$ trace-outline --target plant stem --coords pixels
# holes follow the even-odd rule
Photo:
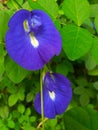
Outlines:
[[[43,95],[43,71],[41,71],[40,82],[40,89],[41,93],[40,91],[41,95],[41,110],[42,122],[42,130],[44,130],[44,108]]]

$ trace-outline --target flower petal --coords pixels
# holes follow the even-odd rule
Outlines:
[[[6,36],[6,48],[8,52],[8,53],[13,60],[17,63],[24,68],[28,69],[29,70],[33,70],[31,69],[35,70],[40,68],[43,67],[44,64],[39,55],[38,51],[31,45],[29,37],[28,37],[24,35],[22,35],[22,32],[19,36],[19,37],[15,35],[17,34],[9,30]],[[10,40],[9,37],[12,36],[12,37]]]
[[[6,48],[11,58],[17,63],[24,68],[28,70],[37,70],[43,67],[44,65],[44,64],[48,63],[51,58],[55,55],[57,55],[60,53],[61,49],[61,38],[59,32],[58,32],[49,16],[44,12],[40,10],[36,10],[30,11],[32,12],[23,9],[15,13],[12,17],[9,22],[9,29],[6,35],[6,40],[5,38],[6,44]]]
[[[46,86],[51,92],[51,89],[55,94],[55,100],[53,101],[54,103],[56,114],[62,114],[68,106],[68,105],[70,102],[72,97],[72,93],[71,84],[69,80],[64,76],[60,74],[56,74],[56,73],[51,74],[48,72],[45,77],[44,82],[44,86]],[[51,88],[52,86],[52,89]]]
[[[44,23],[41,31],[40,35],[36,35],[36,36],[38,40],[42,41],[41,44],[47,44],[45,45],[50,44],[51,45],[50,50],[51,52],[51,48],[53,51],[52,46],[53,46],[55,54],[58,55],[59,55],[61,50],[62,44],[61,45],[62,40],[61,42],[61,37],[58,31],[54,25],[54,24],[51,19],[47,14],[46,16],[46,13],[40,10],[35,10],[31,12],[34,13],[36,15],[37,15],[41,16],[42,23]]]
[[[15,35],[19,35],[19,34],[24,32],[23,23],[24,20],[28,19],[28,18],[30,14],[30,12],[28,10],[22,9],[18,11],[13,15],[9,21],[8,25],[11,31],[15,33]],[[12,38],[11,35],[10,38]]]
[[[69,80],[67,78],[60,74],[47,72],[45,76],[43,82],[43,90],[44,106],[44,112],[46,117],[50,118],[54,118],[56,115],[61,114],[66,110],[72,98],[72,93],[71,84]],[[35,109],[40,113],[41,113],[41,107],[40,98],[40,94],[37,95],[39,96],[35,98],[35,103],[33,103],[38,105],[35,105]]]
[[[44,116],[50,118],[54,118],[56,114],[55,112],[55,108],[53,103],[49,95],[49,93],[45,87],[43,90],[44,106]],[[41,102],[40,93],[38,93],[35,98],[34,102],[34,106],[37,112],[41,114]]]

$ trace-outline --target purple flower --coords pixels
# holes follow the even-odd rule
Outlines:
[[[22,9],[14,14],[11,18],[8,25],[9,27],[9,29],[6,35],[6,48],[8,53],[13,60],[17,63],[24,68],[28,70],[37,70],[43,67],[44,65],[44,64],[48,63],[51,58],[55,55],[59,55],[59,54],[61,50],[61,38],[59,33],[53,23],[50,17],[44,12],[40,10],[34,10],[30,12],[30,11]]]
[[[65,77],[63,75],[55,73],[52,73],[48,72],[45,76],[43,80],[43,95],[44,113],[45,117],[52,118],[54,118],[56,115],[61,114],[67,109],[69,103],[70,103],[72,96],[72,90],[70,81]],[[38,93],[35,98],[34,102],[34,106],[37,112],[41,114],[41,104],[40,93]]]

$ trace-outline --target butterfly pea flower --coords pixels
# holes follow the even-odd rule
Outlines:
[[[11,17],[8,24],[9,28],[9,29],[6,34],[5,40],[6,42],[6,48],[9,55],[14,61],[22,67],[28,70],[37,70],[41,68],[50,61],[51,58],[55,55],[59,55],[61,50],[61,37],[59,33],[51,19],[44,11],[40,10],[36,10],[30,11],[23,9],[18,11]]]
[[[64,76],[61,74],[47,72],[45,76],[44,75],[43,84],[43,102],[44,112],[44,116],[50,118],[55,118],[56,115],[61,114],[66,110],[72,98],[72,90],[70,81]],[[41,102],[40,93],[37,93],[37,94],[34,101],[34,106],[37,112],[41,114]]]

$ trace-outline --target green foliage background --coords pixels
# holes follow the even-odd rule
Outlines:
[[[51,70],[55,72],[60,73],[68,77],[72,81],[73,96],[72,100],[67,110],[64,114],[58,116],[54,119],[50,120],[50,119],[45,122],[45,130],[98,130],[98,0],[10,0],[4,1],[6,0],[1,0],[0,7],[0,130],[36,130],[38,125],[41,121],[41,117],[35,110],[33,106],[33,101],[36,94],[39,90],[40,86],[39,79],[40,71],[33,71],[33,72],[25,70],[18,65],[13,61],[11,60],[6,51],[5,46],[5,35],[8,28],[8,22],[11,16],[18,10],[22,8],[30,10],[39,9],[43,10],[49,14],[53,21],[56,27],[59,31],[61,35],[62,39],[62,45],[63,47],[60,56],[53,58],[48,65],[51,69]]]

